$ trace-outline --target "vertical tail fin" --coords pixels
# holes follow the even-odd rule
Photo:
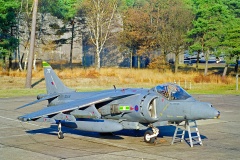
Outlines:
[[[52,68],[47,62],[43,61],[42,64],[43,64],[45,80],[47,92],[47,94],[60,93],[72,92],[75,91],[65,86],[53,70]]]

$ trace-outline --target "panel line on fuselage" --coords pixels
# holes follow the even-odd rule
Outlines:
[[[161,113],[160,111],[160,116],[162,116],[164,111],[169,107],[170,103],[167,103],[164,107],[162,111]]]

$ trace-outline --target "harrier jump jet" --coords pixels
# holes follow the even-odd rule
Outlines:
[[[65,86],[47,62],[43,62],[45,80],[46,84],[47,94],[42,94],[37,96],[37,100],[35,101],[20,107],[16,109],[19,109],[48,99],[48,105],[41,110],[18,117],[21,121],[27,121],[48,122],[58,124],[58,138],[63,139],[64,137],[61,126],[87,131],[106,133],[118,131],[125,129],[130,129],[141,130],[149,128],[153,129],[145,132],[144,138],[145,142],[154,143],[159,133],[159,129],[156,127],[167,124],[164,122],[177,123],[189,120],[211,119],[220,117],[220,112],[215,109],[211,104],[204,102],[197,101],[182,88],[174,83],[168,83],[159,85],[150,89],[136,88],[132,88],[116,89],[115,85],[114,88],[109,90],[94,92],[77,92]]]

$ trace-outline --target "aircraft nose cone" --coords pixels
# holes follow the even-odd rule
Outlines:
[[[191,110],[191,116],[188,117],[189,119],[193,118],[191,119],[215,119],[220,117],[220,112],[210,104],[209,103],[199,102],[198,107],[193,106]]]

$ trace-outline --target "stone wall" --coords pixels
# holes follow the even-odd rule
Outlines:
[[[43,14],[38,14],[37,21],[36,34],[35,51],[37,59],[48,60],[54,60],[56,61],[61,60],[65,60],[69,61],[71,44],[72,31],[72,26],[69,22],[65,23],[60,19],[49,14],[41,15]],[[20,34],[19,38],[20,40],[20,54],[26,58],[29,51],[30,40],[31,22],[26,21],[26,14],[22,14],[22,18],[21,18],[19,30]],[[82,39],[82,32],[87,32],[84,30],[84,26],[81,22],[81,18],[77,17],[75,20],[74,34],[73,51],[73,61],[78,61],[79,63],[82,59],[83,54]]]

